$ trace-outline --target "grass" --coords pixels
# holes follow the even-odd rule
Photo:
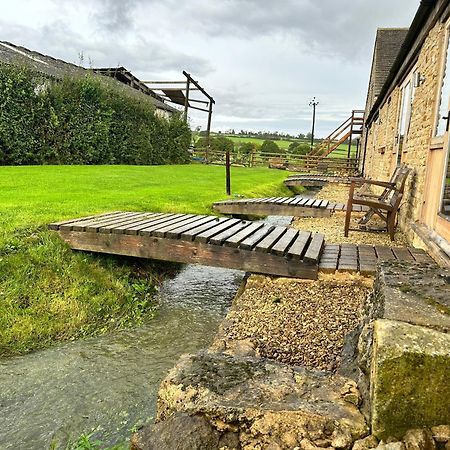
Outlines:
[[[246,142],[251,142],[261,146],[265,139],[261,138],[246,137],[234,136],[226,136],[227,138],[231,140],[236,144],[238,144]],[[297,139],[291,141],[285,140],[274,140],[280,148],[285,149],[287,149],[292,142],[308,142]]]
[[[0,167],[0,356],[16,355],[47,346],[59,340],[67,340],[96,334],[138,323],[151,317],[155,310],[154,295],[160,282],[175,267],[170,264],[73,252],[56,235],[45,228],[48,223],[75,217],[116,210],[194,213],[211,213],[211,203],[224,198],[225,180],[223,167],[196,165],[180,166],[44,166]],[[232,192],[248,196],[275,196],[289,194],[282,182],[286,173],[262,168],[232,168]]]

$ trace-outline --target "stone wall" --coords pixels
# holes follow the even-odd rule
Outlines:
[[[405,202],[401,208],[399,219],[400,225],[412,242],[414,236],[409,224],[420,220],[424,198],[427,163],[434,126],[437,105],[436,101],[440,86],[440,68],[444,44],[445,30],[443,23],[437,23],[428,35],[419,54],[417,64],[417,70],[424,78],[423,84],[416,88],[412,106],[410,127],[407,139],[403,149],[402,161],[413,169],[413,173],[408,180],[405,193]],[[381,180],[388,180],[395,168],[396,162],[396,139],[400,109],[400,86],[397,86],[379,110],[379,116],[371,125],[365,137],[367,141],[365,170],[366,176]]]

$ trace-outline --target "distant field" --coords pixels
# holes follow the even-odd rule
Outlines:
[[[260,145],[264,142],[265,139],[261,138],[246,137],[236,136],[225,136],[234,142],[240,144],[238,143],[251,142]],[[292,139],[292,141],[284,140],[275,140],[273,139],[277,144],[280,148],[287,149],[292,142],[307,142],[297,139]]]

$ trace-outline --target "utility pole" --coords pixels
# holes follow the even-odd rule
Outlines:
[[[313,110],[312,122],[311,141],[311,151],[313,150],[314,144],[314,135],[315,123],[316,107],[319,103],[314,96],[313,98],[309,104],[309,106],[312,106]]]

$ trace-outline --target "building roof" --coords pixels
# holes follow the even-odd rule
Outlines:
[[[114,82],[115,86],[132,95],[136,95],[143,99],[142,94],[146,94],[156,108],[172,112],[178,111],[171,106],[164,103],[163,99],[155,93],[123,67],[115,69],[95,69],[91,71],[80,66],[33,51],[24,47],[18,46],[6,41],[0,41],[0,62],[8,64],[21,64],[55,79],[60,79],[66,76],[84,76],[89,72],[99,76],[108,75],[115,79]],[[129,78],[126,82],[111,74],[116,71],[128,74],[134,83],[129,83]],[[109,70],[111,73],[103,73],[104,70]]]
[[[450,2],[447,0],[421,0],[419,7],[411,24],[396,58],[382,87],[379,94],[370,108],[366,110],[366,127],[376,118],[378,110],[389,96],[396,85],[398,85],[411,69],[416,61],[421,48],[429,32],[438,20],[450,16]]]
[[[384,84],[397,57],[403,43],[408,32],[408,28],[379,28],[377,31],[374,47],[372,65],[370,76],[369,86],[366,103],[366,112],[369,112],[380,93]]]

